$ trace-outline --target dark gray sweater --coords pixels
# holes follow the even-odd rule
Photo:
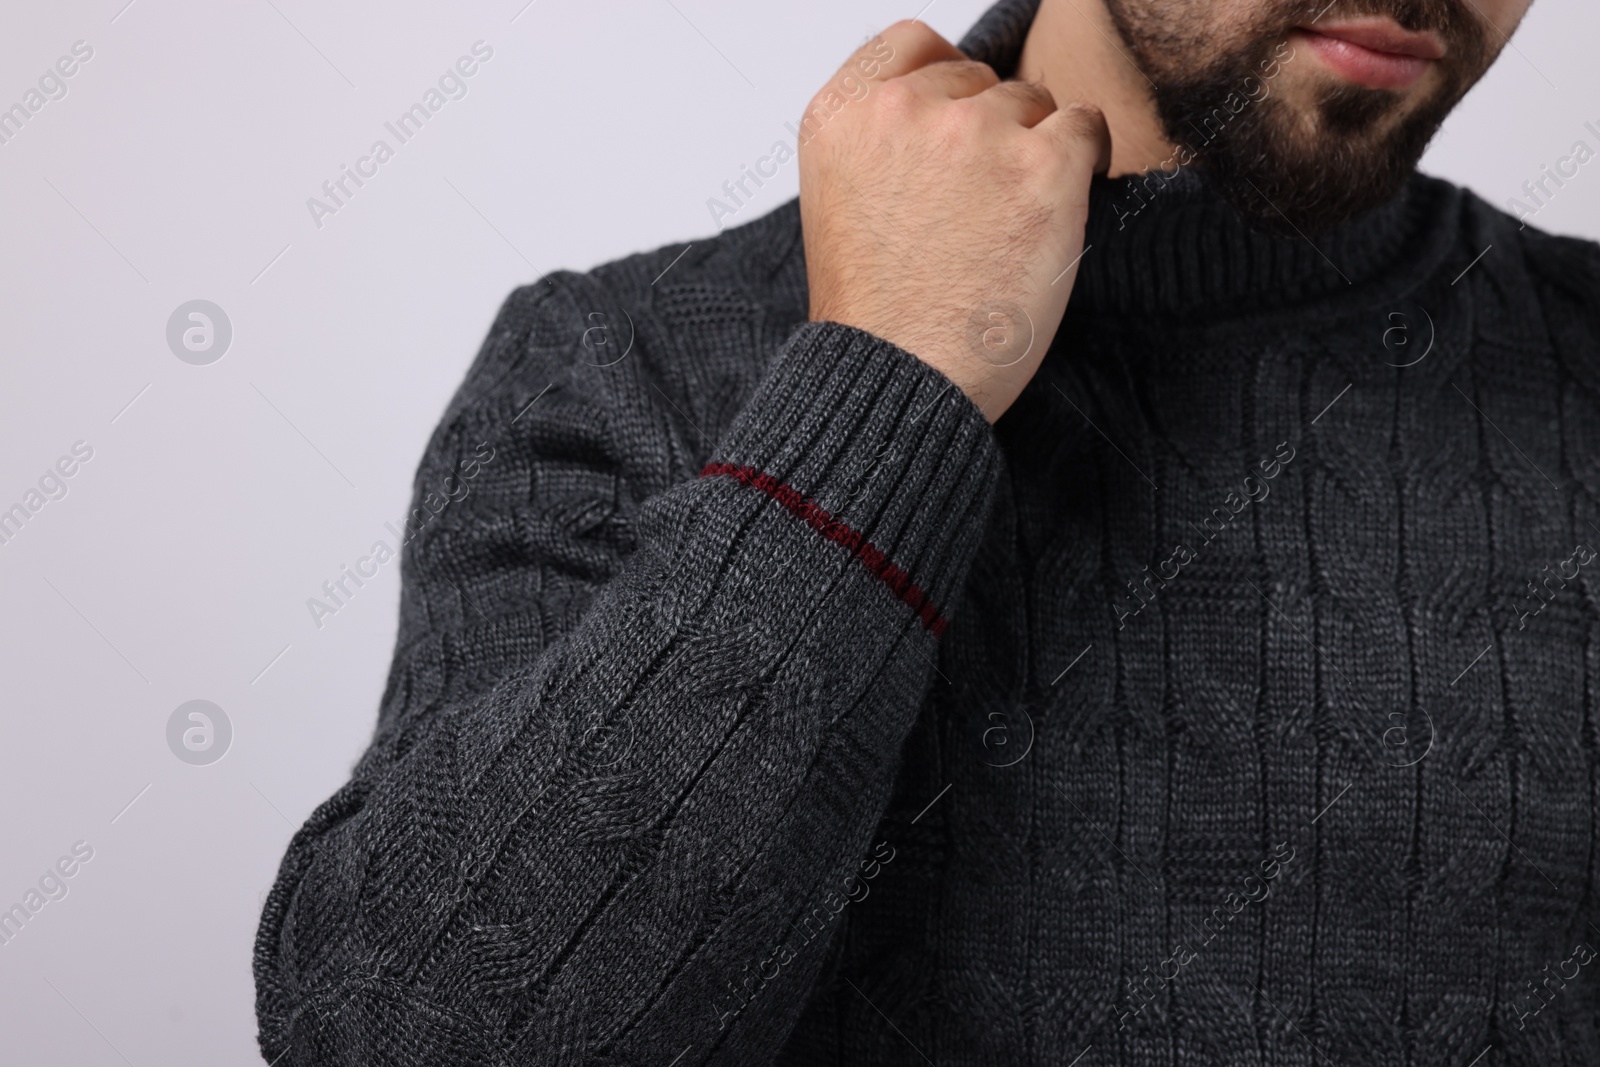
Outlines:
[[[1592,560],[1600,532],[1600,249],[1518,225],[1458,188],[1419,176],[1396,201],[1315,243],[1253,235],[1189,173],[1163,189],[1097,180],[1086,256],[1065,325],[1035,380],[994,428],[939,374],[892,344],[839,324],[809,324],[797,205],[712,238],[546,279],[512,293],[421,460],[404,556],[400,633],[372,747],[293,839],[265,908],[255,954],[261,1050],[275,1065],[700,1064],[1340,1064],[1600,1064],[1596,795],[1600,782],[1600,605]],[[963,44],[1010,74],[1034,4],[1006,0]]]

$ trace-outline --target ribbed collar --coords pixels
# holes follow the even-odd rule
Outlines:
[[[1300,306],[1326,299],[1354,307],[1397,296],[1418,286],[1455,243],[1460,191],[1444,182],[1415,174],[1398,197],[1318,238],[1281,237],[1252,230],[1243,216],[1220,198],[1198,167],[1184,168],[1154,195],[1135,196],[1141,178],[1094,179],[1086,246],[1072,298],[1073,314],[1202,318]],[[993,66],[1002,77],[1013,76],[1040,0],[1000,0],[981,17],[959,44],[964,52]]]

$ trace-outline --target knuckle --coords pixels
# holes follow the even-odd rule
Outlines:
[[[914,18],[906,18],[895,21],[884,33],[891,32],[917,40],[926,41],[937,35],[926,23]]]
[[[890,79],[882,84],[876,94],[879,107],[895,114],[902,114],[912,109],[918,100],[917,93],[910,83],[903,79]]]
[[[1065,130],[1073,139],[1090,141],[1097,140],[1106,124],[1103,114],[1097,106],[1091,103],[1079,101],[1074,102],[1063,109],[1062,120]]]
[[[990,121],[988,116],[978,102],[970,97],[945,102],[938,110],[934,122],[934,132],[937,142],[944,148],[955,148],[973,141],[979,134],[984,125]]]
[[[948,61],[956,68],[959,73],[985,81],[992,85],[999,82],[998,76],[992,67],[988,64],[980,61],[967,59]]]
[[[945,102],[940,111],[940,124],[954,130],[965,130],[984,121],[986,117],[974,98],[959,98]]]
[[[891,47],[900,46],[915,52],[933,48],[939,39],[937,34],[923,22],[915,19],[901,19],[885,29],[880,36],[891,43]]]
[[[1011,90],[1027,102],[1047,111],[1054,111],[1057,105],[1053,95],[1048,89],[1037,83],[1026,81],[1016,81],[1009,84],[1015,88]]]
[[[1039,136],[1028,136],[1021,138],[1015,149],[1015,160],[1026,174],[1037,175],[1052,173],[1059,161],[1060,152],[1047,138]]]

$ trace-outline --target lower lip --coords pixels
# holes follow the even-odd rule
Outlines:
[[[1312,31],[1300,30],[1296,34],[1305,38],[1304,43],[1330,67],[1348,81],[1370,88],[1398,90],[1413,87],[1426,73],[1434,60],[1379,51]]]

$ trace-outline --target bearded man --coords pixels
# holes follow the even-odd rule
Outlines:
[[[1513,34],[1529,0],[1002,0],[956,48],[918,21],[895,24],[849,59],[799,124],[799,200],[714,237],[539,281],[511,295],[420,464],[419,498],[490,444],[496,460],[406,545],[399,641],[370,751],[295,838],[265,908],[255,953],[261,1049],[272,1064],[1329,1065],[1600,1064],[1596,796],[1600,783],[1600,608],[1590,563],[1600,520],[1600,248],[1533,229],[1414,167],[1430,136]]]

